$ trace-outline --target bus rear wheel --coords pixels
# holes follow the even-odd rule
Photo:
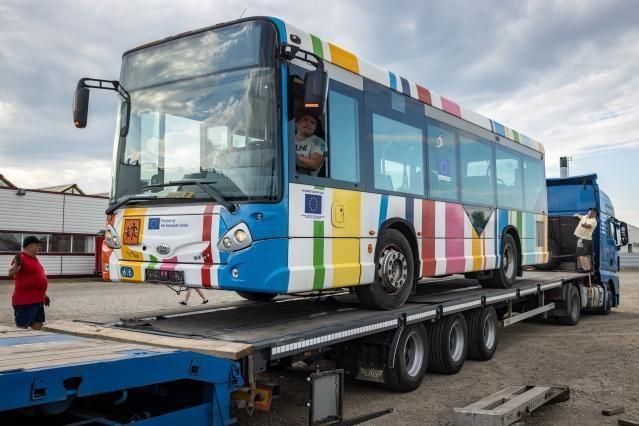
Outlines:
[[[250,292],[242,291],[237,291],[236,293],[243,298],[251,301],[260,302],[266,302],[270,301],[279,294],[273,293]]]
[[[362,305],[372,308],[386,310],[392,310],[403,306],[410,294],[414,279],[414,258],[409,243],[402,233],[393,229],[388,229],[382,233],[378,239],[375,263],[376,267],[374,283],[367,285],[355,286],[355,292]]]
[[[515,282],[518,268],[519,266],[519,255],[516,243],[512,235],[506,234],[502,237],[501,252],[501,261],[498,269],[494,270],[489,278],[479,280],[481,285],[484,287],[493,288],[508,288]]]

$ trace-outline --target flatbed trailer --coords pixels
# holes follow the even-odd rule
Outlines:
[[[52,323],[47,325],[46,332],[0,330],[0,352],[8,356],[0,366],[0,388],[15,390],[0,397],[0,418],[30,413],[62,412],[62,422],[45,417],[52,424],[75,424],[71,416],[100,419],[101,424],[126,424],[128,420],[143,420],[143,424],[170,424],[177,418],[191,420],[193,424],[227,424],[235,422],[231,412],[232,400],[242,400],[247,409],[259,408],[257,373],[286,366],[298,360],[319,367],[322,358],[333,358],[339,367],[361,380],[383,383],[390,389],[405,391],[418,387],[427,369],[449,375],[458,372],[467,356],[476,359],[491,359],[497,344],[498,324],[503,327],[537,315],[552,316],[561,324],[577,324],[582,308],[593,308],[605,312],[605,293],[597,299],[587,287],[587,273],[554,272],[527,272],[509,289],[482,288],[473,280],[455,276],[427,281],[417,286],[416,292],[402,308],[390,312],[363,309],[349,292],[291,297],[265,303],[242,301],[197,308],[187,308],[134,314],[121,318]],[[415,350],[416,344],[423,344],[424,351]]]

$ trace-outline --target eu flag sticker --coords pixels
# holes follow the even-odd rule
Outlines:
[[[149,218],[148,225],[148,229],[151,230],[159,230],[160,228],[160,218],[158,217],[154,217],[156,218]]]
[[[309,194],[305,194],[305,207],[304,212],[307,214],[322,215],[322,196],[320,195]]]

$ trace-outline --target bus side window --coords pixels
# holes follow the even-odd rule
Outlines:
[[[358,183],[360,174],[359,159],[359,117],[360,109],[359,100],[333,88],[329,90],[328,103],[328,130],[327,140],[329,148],[324,165],[325,173],[318,176],[349,182]]]

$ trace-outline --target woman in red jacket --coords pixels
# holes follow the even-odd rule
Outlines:
[[[44,306],[49,306],[49,299],[46,295],[48,282],[43,268],[36,256],[39,252],[39,239],[34,236],[29,236],[24,239],[22,252],[16,255],[9,270],[9,276],[14,278],[15,286],[12,298],[12,302],[14,310],[16,325],[21,328],[26,328],[30,327],[35,330],[40,330],[45,320]]]

